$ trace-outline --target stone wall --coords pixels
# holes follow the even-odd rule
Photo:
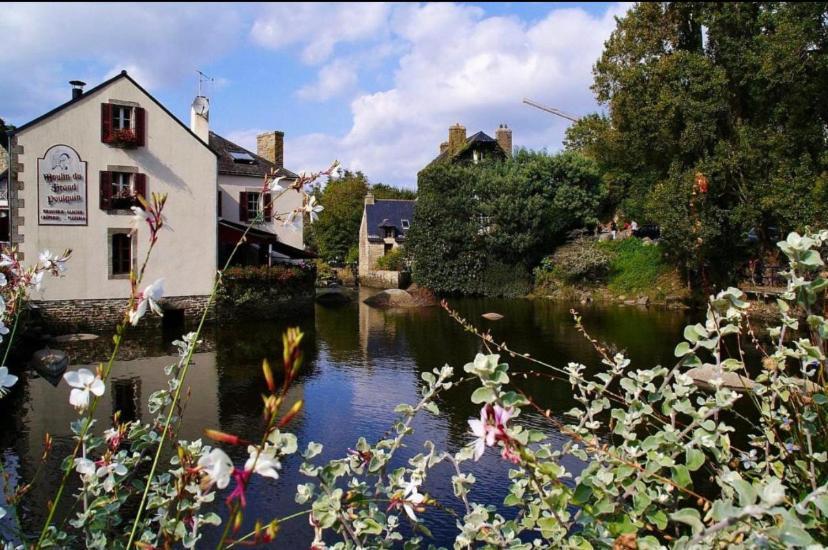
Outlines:
[[[315,303],[315,291],[313,279],[292,285],[275,284],[267,281],[247,280],[231,280],[227,279],[220,291],[217,302],[216,313],[219,322],[243,320],[264,320],[283,319],[300,312],[312,311]]]
[[[390,289],[388,288],[402,289],[406,288],[411,284],[410,274],[407,272],[402,272],[382,270],[375,270],[359,276],[360,285],[371,288],[375,288]]]
[[[84,331],[112,331],[122,319],[128,303],[128,299],[95,299],[93,300],[73,300],[33,301],[29,303],[32,323],[40,326],[46,331],[61,333]],[[183,310],[185,325],[192,325],[198,322],[208,302],[208,296],[181,296],[164,298],[161,302],[163,310]],[[161,326],[162,319],[149,311],[139,324],[143,328],[157,328]],[[211,321],[215,319],[215,311],[211,310],[207,319]]]

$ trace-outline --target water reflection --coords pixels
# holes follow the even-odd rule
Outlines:
[[[198,353],[189,377],[190,396],[180,437],[197,439],[205,426],[255,439],[261,432],[261,362],[266,356],[276,368],[281,364],[281,334],[285,327],[298,324],[305,333],[305,365],[287,402],[302,398],[306,405],[291,426],[303,445],[312,440],[325,444],[321,460],[344,456],[360,434],[372,441],[382,437],[392,425],[396,404],[416,402],[422,373],[448,363],[459,371],[483,348],[478,340],[465,332],[438,307],[415,310],[377,310],[360,303],[369,293],[363,289],[359,302],[336,307],[320,306],[293,320],[218,326],[205,335],[207,353]],[[496,341],[507,341],[511,347],[558,366],[575,360],[600,369],[599,356],[575,329],[568,306],[547,301],[472,299],[451,300],[451,304],[466,318],[491,331]],[[40,454],[42,437],[47,431],[55,436],[55,457],[65,456],[72,448],[67,423],[76,416],[68,403],[69,388],[64,384],[55,389],[43,380],[22,375],[19,389],[0,403],[4,421],[0,434],[0,451],[20,458],[19,475],[29,480]],[[648,365],[672,361],[672,348],[686,320],[683,313],[620,307],[590,307],[580,312],[593,337],[627,351],[635,364]],[[146,407],[147,396],[167,382],[162,368],[175,360],[168,345],[152,339],[146,342],[147,357],[118,363],[97,416],[105,426],[114,409],[121,409],[122,418],[150,419]],[[479,408],[468,401],[473,387],[460,385],[438,398],[441,415],[418,418],[414,433],[396,461],[401,463],[422,450],[425,439],[433,440],[439,448],[455,451],[469,442],[467,419],[478,415]],[[299,458],[287,461],[278,480],[255,479],[248,494],[249,511],[245,529],[257,518],[267,521],[299,510],[293,499],[297,484],[310,481],[298,474]],[[500,504],[505,494],[508,467],[492,452],[470,467],[478,481],[471,498]],[[558,414],[572,407],[571,392],[567,384],[536,378],[523,384],[541,406]],[[460,503],[451,495],[450,470],[440,466],[424,484],[428,493],[459,512]],[[276,548],[306,547],[312,536],[305,519],[284,523]],[[447,544],[454,531],[455,519],[444,512],[432,511],[424,515],[439,544]],[[58,478],[57,460],[53,460],[46,483],[38,486],[34,495],[36,503],[45,503]],[[557,446],[564,441],[537,415],[530,414],[524,421],[547,432]],[[27,526],[37,526],[41,504],[25,512]],[[502,321],[488,322],[479,316],[493,310],[506,316]],[[528,370],[532,366],[509,359],[515,371]],[[231,449],[231,455],[238,461],[244,460],[245,449]],[[205,545],[218,534],[207,533]],[[220,498],[217,511],[225,513]],[[72,357],[84,356],[77,349]]]

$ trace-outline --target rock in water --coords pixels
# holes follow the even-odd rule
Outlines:
[[[40,375],[54,386],[57,386],[62,376],[69,365],[69,359],[67,354],[60,350],[54,350],[47,348],[35,352],[30,360],[29,365]]]
[[[500,314],[492,312],[488,312],[490,313],[485,313],[481,315],[484,318],[491,321],[497,321],[502,320],[504,316]]]
[[[336,305],[348,303],[352,301],[352,291],[349,290],[342,287],[334,287],[330,288],[317,289],[316,300],[317,302],[324,305]]]
[[[408,308],[417,306],[412,296],[404,290],[396,289],[387,289],[376,294],[364,300],[364,304],[378,308]]]

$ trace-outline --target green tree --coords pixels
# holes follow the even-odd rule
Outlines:
[[[413,190],[395,187],[384,183],[377,183],[372,185],[371,186],[371,191],[375,198],[378,199],[416,200],[418,194]]]
[[[701,270],[724,279],[745,256],[757,253],[746,248],[744,234],[756,227],[771,245],[773,226],[783,231],[813,224],[828,213],[826,130],[828,123],[828,3],[737,3],[664,2],[638,4],[619,21],[595,67],[593,89],[598,100],[609,108],[609,115],[585,117],[570,128],[565,145],[595,159],[605,172],[604,181],[614,204],[640,220],[660,223],[669,253],[690,272]],[[705,174],[710,190],[690,202],[697,171]]]
[[[344,261],[350,249],[358,245],[359,232],[365,196],[369,188],[368,180],[363,173],[346,171],[338,178],[329,180],[322,190],[318,192],[318,199],[325,211],[311,227],[313,239],[316,243],[320,257],[326,261]]]

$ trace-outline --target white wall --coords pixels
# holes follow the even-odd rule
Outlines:
[[[219,189],[222,194],[222,218],[231,222],[242,223],[239,218],[239,196],[241,192],[261,192],[263,181],[260,177],[254,177],[220,174],[218,178]],[[276,234],[281,242],[302,250],[304,249],[303,235],[301,218],[298,218],[298,230],[294,231],[283,225],[281,221],[273,221],[256,225],[259,229]],[[289,190],[275,199],[271,209],[273,215],[286,213],[302,207],[302,194],[294,190]],[[277,192],[272,192],[272,196],[276,198]]]
[[[110,213],[99,208],[99,173],[111,165],[135,167],[147,176],[147,192],[167,192],[169,196],[165,210],[172,231],[164,231],[156,246],[145,277],[146,284],[160,277],[166,278],[165,288],[167,296],[205,295],[210,293],[217,260],[216,194],[217,160],[211,151],[126,78],[120,78],[108,86],[89,95],[55,115],[18,134],[17,143],[24,148],[17,161],[25,167],[17,178],[25,184],[17,196],[25,202],[18,214],[25,219],[18,231],[23,235],[22,249],[27,264],[36,260],[39,251],[45,248],[57,253],[72,247],[73,252],[66,276],[61,279],[47,279],[44,291],[32,297],[46,300],[124,298],[130,294],[129,280],[109,278],[107,228],[130,228],[131,215]],[[87,162],[88,226],[38,226],[37,168],[39,159],[50,147],[57,144],[70,145]],[[101,104],[110,100],[135,102],[146,110],[146,146],[133,149],[120,149],[101,143]],[[137,246],[139,267],[148,249],[148,228],[139,228]]]

